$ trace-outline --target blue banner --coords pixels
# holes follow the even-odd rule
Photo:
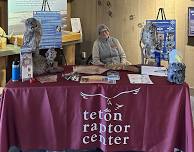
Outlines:
[[[161,59],[166,60],[168,60],[169,56],[169,52],[174,49],[176,49],[176,20],[146,20],[146,24],[150,22],[157,27],[158,38],[159,42],[161,45]]]
[[[34,11],[33,16],[35,18],[41,23],[42,31],[42,35],[40,45],[40,49],[58,48],[62,48],[62,40],[61,23],[61,16],[59,11]]]

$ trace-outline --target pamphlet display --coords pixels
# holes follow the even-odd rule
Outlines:
[[[61,23],[61,16],[59,11],[36,11],[33,13],[33,17],[37,19],[40,22],[42,30],[42,35],[40,43],[40,49],[58,48],[62,48],[62,40]]]
[[[21,72],[22,82],[30,79],[33,78],[33,64],[32,57],[32,53],[20,53],[21,67]]]
[[[168,60],[168,55],[171,50],[176,49],[176,20],[146,20],[146,24],[151,23],[156,26],[157,30],[158,37],[158,41],[161,48],[161,59],[166,60]]]

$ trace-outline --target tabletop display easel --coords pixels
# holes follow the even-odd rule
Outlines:
[[[48,1],[49,0],[43,0],[42,7],[41,11],[46,11],[46,5],[48,7],[49,11],[51,11],[50,8]]]

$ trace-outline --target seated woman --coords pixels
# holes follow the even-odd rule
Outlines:
[[[94,65],[115,64],[124,64],[127,62],[125,53],[120,43],[119,42],[116,38],[110,36],[109,32],[109,28],[104,24],[99,24],[97,28],[98,35],[99,35],[97,40],[95,41],[93,45],[92,56],[93,61],[92,61]]]

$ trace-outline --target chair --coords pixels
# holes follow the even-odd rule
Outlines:
[[[87,65],[92,65],[92,53],[88,58],[86,62]]]

